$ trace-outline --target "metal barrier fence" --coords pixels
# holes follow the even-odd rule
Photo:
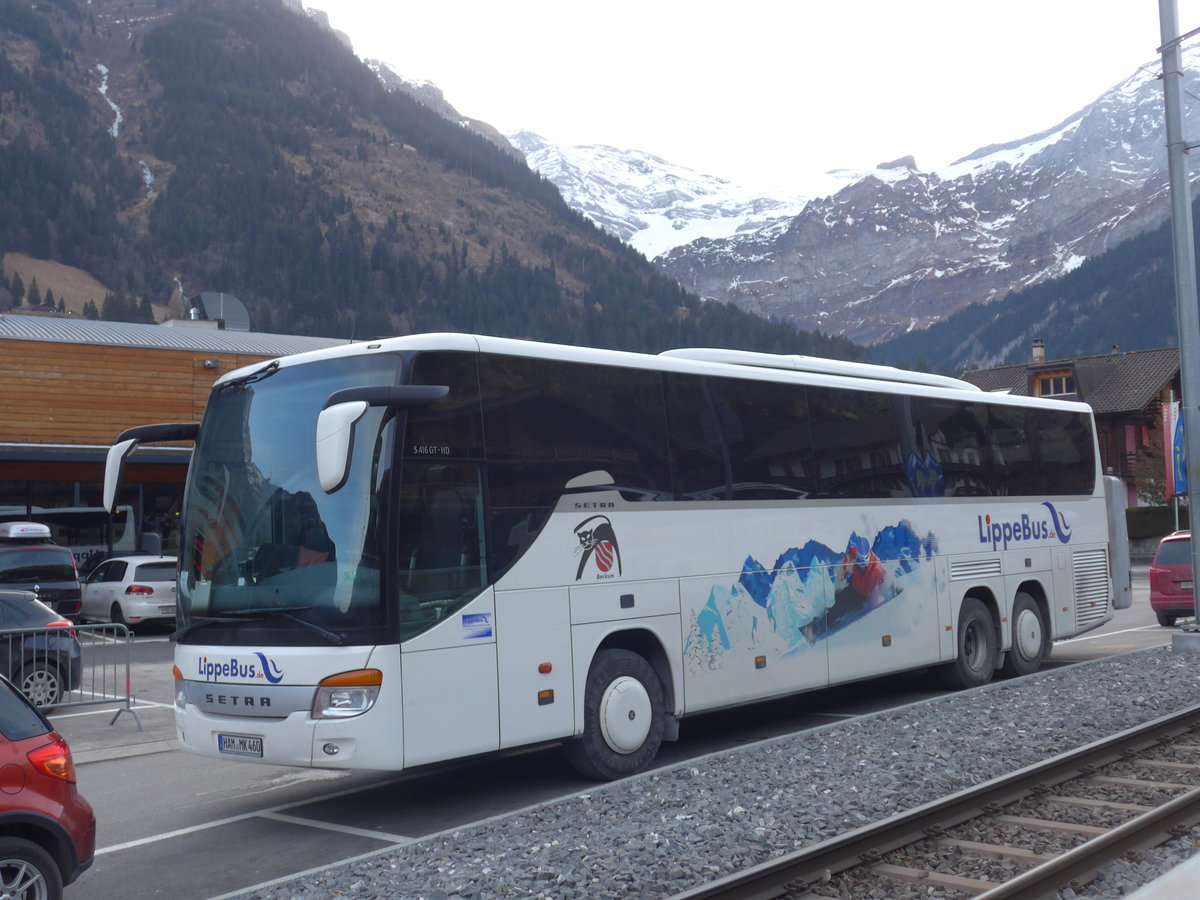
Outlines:
[[[0,633],[0,671],[37,706],[45,712],[64,708],[121,704],[109,724],[114,724],[121,713],[128,712],[133,718],[140,732],[143,728],[138,713],[133,707],[130,672],[133,635],[124,624],[100,624],[80,625],[64,623],[60,626],[6,630]]]

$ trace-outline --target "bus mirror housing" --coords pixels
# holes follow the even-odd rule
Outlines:
[[[334,493],[344,485],[350,473],[355,426],[372,406],[381,406],[393,409],[405,409],[431,405],[449,394],[449,387],[442,385],[388,385],[345,389],[335,392],[328,397],[318,417],[316,432],[316,456],[319,484],[326,494]]]
[[[103,505],[105,510],[111,513],[114,509],[119,489],[123,479],[123,473],[125,462],[129,454],[135,449],[139,442],[134,439],[127,439],[113,444],[108,450],[104,472],[103,493]]]
[[[355,425],[366,413],[370,405],[365,401],[360,400],[335,404],[322,410],[318,418],[316,432],[316,457],[319,483],[325,494],[333,493],[342,487],[348,478]]]
[[[138,446],[143,443],[175,441],[195,441],[199,428],[199,423],[165,423],[134,427],[122,432],[107,452],[103,488],[103,504],[106,511],[115,514],[117,498],[122,481],[125,462],[130,453]]]

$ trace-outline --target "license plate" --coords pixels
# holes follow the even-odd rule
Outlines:
[[[218,734],[218,748],[221,753],[243,756],[261,758],[263,754],[263,741],[261,737],[231,734]]]
[[[1183,590],[1189,590],[1189,591],[1193,589],[1193,581],[1181,581],[1179,587]]]
[[[163,615],[174,615],[175,611],[175,606],[159,606],[159,613]]]

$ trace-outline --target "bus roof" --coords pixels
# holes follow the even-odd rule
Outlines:
[[[890,366],[852,362],[799,355],[785,355],[712,348],[686,348],[661,352],[660,356],[757,367],[836,375],[948,388],[979,392],[981,388],[966,381],[946,376],[904,370]]]
[[[773,372],[807,377],[819,385],[861,389],[868,381],[884,391],[942,396],[957,394],[964,399],[977,399],[1000,405],[1041,406],[1071,409],[1091,408],[1077,401],[997,394],[985,391],[968,382],[946,376],[906,371],[895,367],[793,355],[782,355],[710,348],[685,348],[653,354],[454,332],[413,334],[358,342],[286,356],[273,361],[262,361],[224,374],[214,384],[214,390],[263,370],[267,366],[287,367],[375,352],[453,351],[523,356],[588,364],[734,375],[738,368],[749,377],[770,380]]]

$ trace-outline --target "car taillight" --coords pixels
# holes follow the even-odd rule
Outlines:
[[[51,628],[55,627],[68,629],[68,634],[74,639],[77,635],[73,628],[73,623],[65,619],[58,620],[49,622],[43,627]]]
[[[75,784],[76,776],[70,751],[66,742],[55,732],[51,732],[48,736],[53,739],[53,742],[28,752],[27,757],[36,769],[47,776],[60,779]]]
[[[144,585],[132,584],[126,588],[125,593],[128,595],[136,594],[145,595],[153,594],[154,592],[153,588]]]

